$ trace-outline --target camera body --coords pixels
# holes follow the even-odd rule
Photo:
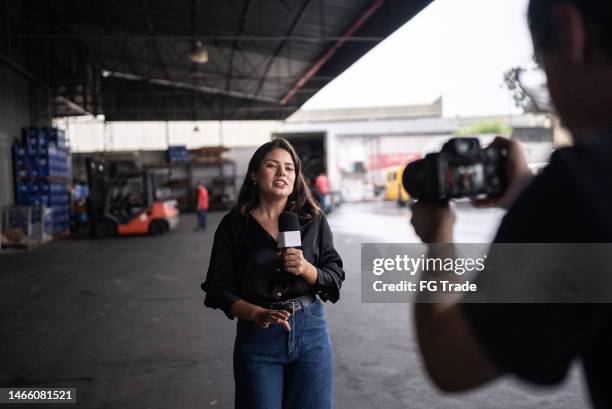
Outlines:
[[[428,154],[423,159],[410,163],[404,171],[402,181],[405,189],[415,199],[431,201],[442,201],[454,198],[473,197],[483,195],[490,197],[502,196],[507,186],[507,180],[505,166],[508,153],[505,147],[498,145],[492,145],[483,149],[477,138],[453,138],[445,143],[440,152]]]

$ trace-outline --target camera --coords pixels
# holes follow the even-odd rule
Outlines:
[[[508,154],[507,148],[499,145],[491,145],[483,149],[477,138],[453,138],[445,143],[440,152],[427,154],[423,159],[415,161],[407,165],[403,174],[402,183],[407,192],[415,199],[431,201],[442,201],[454,198],[471,197],[482,195],[490,197],[502,196],[507,186],[507,179],[505,169],[505,165]]]

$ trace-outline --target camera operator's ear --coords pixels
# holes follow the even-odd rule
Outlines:
[[[587,58],[587,48],[585,27],[583,17],[576,7],[568,3],[559,5],[554,8],[552,16],[558,42],[556,51],[562,59],[573,64],[582,65]]]

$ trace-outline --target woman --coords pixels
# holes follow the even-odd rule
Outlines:
[[[335,249],[329,225],[304,181],[299,158],[289,142],[279,138],[258,148],[251,159],[235,208],[222,219],[216,231],[206,280],[202,287],[206,293],[205,306],[222,309],[229,319],[238,318],[234,355],[235,407],[261,409],[299,408],[323,409],[332,407],[332,355],[324,308],[321,300],[337,302],[344,275],[341,258]],[[278,217],[284,210],[296,213],[300,222],[302,249],[290,248],[280,253],[277,247]]]

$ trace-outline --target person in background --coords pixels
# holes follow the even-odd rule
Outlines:
[[[198,219],[198,224],[197,229],[205,230],[206,228],[207,211],[209,207],[209,199],[208,190],[202,182],[197,182],[197,197]]]
[[[315,179],[315,186],[319,201],[323,209],[326,213],[329,212],[330,207],[328,202],[329,200],[329,193],[330,193],[328,177],[325,171],[321,171]]]
[[[86,202],[87,204],[88,188],[84,182],[79,182],[75,181],[70,185],[69,194],[70,192],[71,218],[73,233],[81,233],[86,229],[88,220],[87,209]]]

